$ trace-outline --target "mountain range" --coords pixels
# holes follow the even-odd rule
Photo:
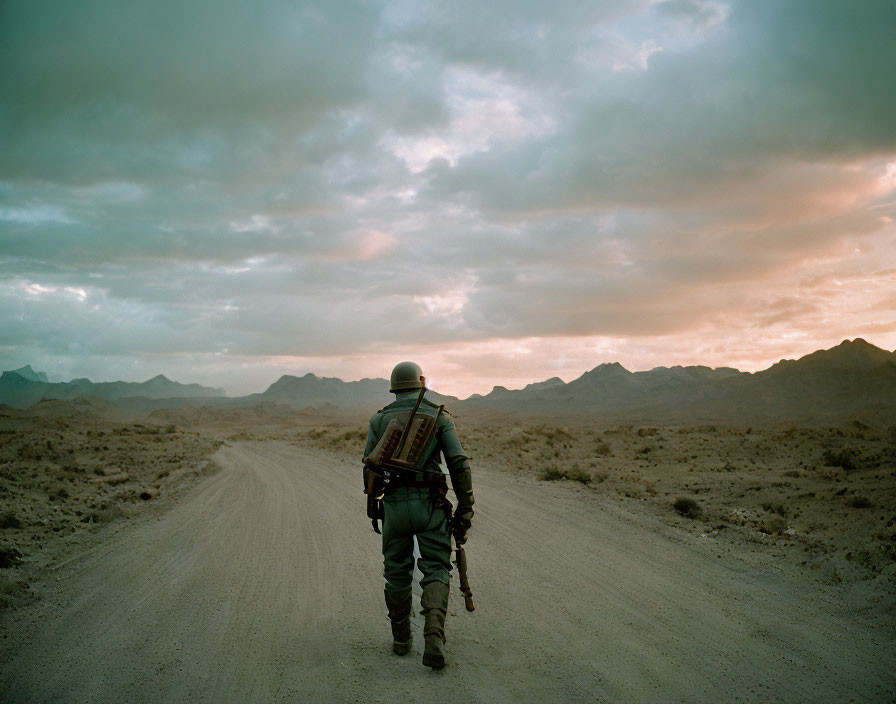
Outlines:
[[[856,420],[887,425],[896,424],[896,353],[885,351],[858,338],[827,350],[818,351],[797,360],[783,360],[763,371],[750,373],[724,367],[713,369],[705,366],[661,367],[642,372],[630,372],[617,363],[602,364],[569,383],[554,379],[514,391],[496,386],[488,395],[468,398],[464,405],[535,414],[585,415],[645,422],[692,422],[748,424],[768,421],[819,424]]]
[[[202,399],[225,396],[224,390],[205,387],[198,384],[183,384],[170,380],[163,375],[158,375],[144,382],[92,382],[86,378],[80,378],[67,382],[49,383],[46,373],[33,371],[28,365],[20,369],[2,372],[0,376],[0,403],[17,408],[27,408],[43,400],[58,399],[68,400],[87,397],[113,401],[134,398],[157,400],[164,399]]]
[[[12,371],[12,373],[16,374],[30,381],[49,383],[49,380],[46,373],[42,372],[35,372],[30,365],[28,365]]]
[[[751,373],[725,367],[688,366],[658,367],[648,371],[630,372],[618,363],[603,363],[568,383],[555,377],[513,391],[498,385],[485,395],[474,395],[463,401],[430,391],[426,396],[437,403],[447,403],[454,412],[490,410],[537,415],[583,415],[609,422],[668,423],[722,423],[740,425],[780,423],[822,425],[856,421],[885,427],[896,424],[896,355],[858,338],[795,360],[783,360],[763,371]],[[226,398],[223,390],[172,381],[161,375],[142,383],[114,382],[95,383],[83,378],[64,383],[49,383],[45,374],[26,367],[0,375],[0,403],[23,409],[45,399],[101,398],[133,411],[146,411],[192,403],[225,407],[240,407],[270,404],[300,409],[372,411],[391,402],[387,379],[374,379],[346,382],[336,378],[284,375],[263,392],[236,398]]]
[[[239,402],[274,402],[302,408],[310,406],[315,407],[329,405],[347,409],[360,408],[364,409],[379,408],[395,400],[388,391],[390,381],[380,378],[367,378],[357,381],[345,382],[337,378],[319,377],[309,373],[301,377],[286,375],[282,376],[262,393],[242,397]],[[436,404],[456,403],[458,398],[442,395],[429,390],[425,396]]]

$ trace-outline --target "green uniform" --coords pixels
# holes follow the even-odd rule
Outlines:
[[[449,583],[451,568],[450,558],[451,544],[446,511],[432,501],[430,488],[402,485],[390,486],[384,498],[384,514],[382,534],[382,548],[387,592],[402,592],[411,589],[413,572],[413,541],[415,536],[421,553],[417,564],[423,576],[421,586],[434,582]],[[444,482],[444,473],[439,463],[439,455],[444,455],[449,470],[458,469],[452,475],[469,471],[464,450],[461,445],[451,416],[444,411],[440,414],[435,436],[436,444],[430,456],[423,465],[424,471],[416,475],[417,481],[430,480],[435,473]],[[371,418],[365,452],[365,457],[373,450],[392,418],[413,408],[418,395],[414,390],[396,394],[396,401],[381,410]],[[432,414],[439,407],[424,398],[418,413]],[[472,490],[465,505],[472,505]],[[463,504],[467,498],[459,496],[459,501]]]
[[[392,420],[403,414],[408,416],[420,399],[416,413],[436,419],[435,433],[427,446],[409,450],[417,453],[410,466],[419,470],[393,473],[384,468],[381,477],[384,488],[382,546],[386,584],[384,594],[393,636],[393,653],[404,656],[410,651],[413,641],[410,618],[412,602],[413,548],[415,536],[420,550],[418,565],[422,573],[421,614],[424,618],[424,641],[423,665],[437,669],[444,667],[445,622],[449,597],[451,538],[447,501],[444,497],[447,490],[446,478],[439,462],[440,455],[444,456],[458,504],[451,530],[459,546],[465,542],[474,512],[471,471],[450,415],[420,395],[426,387],[420,366],[412,362],[401,362],[393,369],[389,390],[396,395],[396,401],[372,416],[364,456],[368,459],[382,439],[384,444],[377,452],[386,452],[395,435],[384,438]],[[396,451],[401,452],[405,446],[399,441]],[[369,469],[365,467],[365,492]]]

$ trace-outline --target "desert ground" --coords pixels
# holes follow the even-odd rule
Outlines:
[[[122,419],[112,410],[53,400],[24,411],[0,409],[0,702],[166,702],[391,701],[418,697],[431,685],[443,701],[750,702],[891,702],[896,700],[896,429],[853,424],[836,428],[623,425],[572,418],[540,418],[481,411],[457,414],[458,427],[474,468],[477,513],[467,552],[477,611],[467,614],[455,588],[447,625],[448,667],[437,673],[421,666],[422,622],[414,616],[415,648],[405,659],[392,655],[384,608],[378,538],[364,515],[359,459],[367,432],[364,417],[263,407],[228,410],[189,407]]]

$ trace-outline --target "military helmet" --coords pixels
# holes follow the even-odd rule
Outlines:
[[[415,363],[411,362],[401,362],[394,367],[391,374],[390,385],[390,392],[395,393],[403,391],[419,389],[424,387],[425,381],[421,367]]]

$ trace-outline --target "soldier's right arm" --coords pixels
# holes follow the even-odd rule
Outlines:
[[[474,499],[472,485],[472,475],[468,459],[463,455],[446,458],[453,490],[457,498],[458,505],[454,515],[453,524],[453,533],[458,546],[463,545],[467,539],[467,534],[471,527],[474,513],[473,507]]]
[[[447,458],[446,461],[453,488],[458,500],[458,513],[468,513],[470,518],[472,517],[474,500],[472,482],[472,475],[470,466],[467,457],[461,455]]]
[[[472,482],[472,473],[468,459],[457,434],[453,419],[447,414],[443,414],[444,419],[440,424],[438,433],[441,449],[446,461],[451,481],[458,503],[455,518],[456,522],[462,531],[458,541],[463,543],[463,538],[470,525],[474,513],[473,508],[474,500]]]

